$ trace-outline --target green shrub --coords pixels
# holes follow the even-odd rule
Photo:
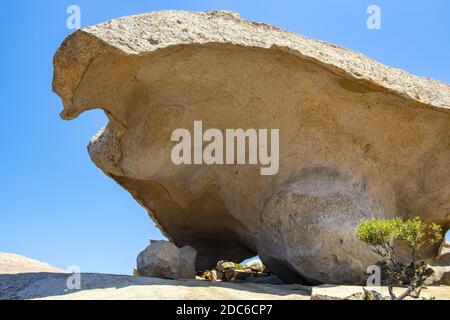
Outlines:
[[[373,251],[381,257],[380,265],[383,269],[391,298],[399,300],[403,299],[407,296],[420,297],[420,293],[424,286],[425,280],[432,274],[432,270],[426,266],[424,262],[420,260],[421,251],[426,243],[434,244],[442,239],[442,228],[438,225],[434,223],[426,224],[418,217],[410,219],[402,220],[402,218],[361,220],[359,225],[356,230],[356,234],[358,238],[371,246]],[[396,243],[401,242],[405,243],[409,251],[411,261],[407,264],[398,261],[395,254],[394,242]],[[407,288],[402,294],[396,297],[393,291],[393,286],[406,286]]]
[[[243,270],[246,268],[243,266],[239,263],[234,263],[236,271],[237,270]]]

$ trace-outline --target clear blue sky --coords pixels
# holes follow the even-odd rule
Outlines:
[[[135,257],[147,244],[149,238],[163,238],[144,211],[130,196],[91,163],[86,148],[88,141],[107,121],[100,111],[92,111],[71,122],[65,122],[58,117],[62,102],[51,90],[53,54],[63,40],[71,31],[66,28],[66,8],[71,4],[77,4],[81,9],[83,27],[121,16],[163,9],[182,9],[199,11],[217,9],[228,9],[240,13],[244,18],[269,23],[304,35],[338,44],[361,52],[385,64],[403,69],[417,75],[431,77],[450,84],[450,0],[404,1],[399,0],[269,1],[202,1],[96,0],[46,1],[1,0],[0,4],[1,72],[0,144],[1,148],[0,213],[0,251],[14,252],[45,261],[62,268],[76,264],[85,272],[130,273],[135,263]],[[371,30],[366,29],[366,9],[371,4],[379,5],[382,15],[382,30]]]

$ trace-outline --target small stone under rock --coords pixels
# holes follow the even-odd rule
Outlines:
[[[223,272],[224,271],[228,269],[230,269],[234,270],[236,266],[235,263],[221,260],[221,261],[218,262],[216,266],[216,269]]]
[[[197,279],[212,281],[237,282],[265,283],[270,284],[285,284],[277,277],[271,275],[260,261],[254,260],[247,263],[245,268],[239,264],[229,261],[221,260],[216,264],[216,268],[209,270],[207,270],[197,275]]]
[[[246,263],[245,266],[253,271],[259,272],[263,272],[265,268],[265,267],[261,261],[262,260],[256,259],[254,260],[252,260]]]

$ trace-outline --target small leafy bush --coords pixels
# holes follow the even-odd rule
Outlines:
[[[244,270],[245,268],[242,264],[238,263],[234,263],[236,271],[237,270]]]
[[[391,219],[377,219],[361,220],[356,232],[358,238],[371,246],[373,251],[382,258],[380,263],[385,275],[391,299],[397,300],[401,300],[408,296],[419,298],[421,291],[424,287],[424,282],[433,272],[420,258],[421,251],[428,240],[429,244],[434,244],[442,239],[442,227],[434,223],[428,224],[424,223],[419,217],[403,220],[399,217]],[[398,261],[395,252],[394,243],[403,242],[407,246],[411,262],[406,264]],[[393,291],[393,286],[407,286],[406,290],[397,297]]]

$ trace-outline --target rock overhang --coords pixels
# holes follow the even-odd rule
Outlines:
[[[381,88],[425,105],[446,110],[450,109],[450,86],[432,79],[416,77],[404,71],[383,65],[355,51],[317,40],[312,39],[263,23],[250,22],[241,18],[238,14],[228,11],[192,12],[167,10],[124,17],[79,30],[67,38],[55,56],[55,65],[74,63],[68,67],[78,65],[81,69],[88,67],[91,61],[105,50],[118,51],[126,55],[143,55],[173,46],[184,45],[224,44],[265,49],[278,48],[289,54],[295,55],[303,59],[310,60],[342,76]],[[78,43],[89,46],[86,59],[77,59],[72,53],[76,54]],[[55,80],[58,84],[53,86],[56,93],[61,94],[58,89],[64,80],[55,73]],[[83,72],[77,78],[67,81],[80,82]],[[73,53],[71,47],[75,47]]]

